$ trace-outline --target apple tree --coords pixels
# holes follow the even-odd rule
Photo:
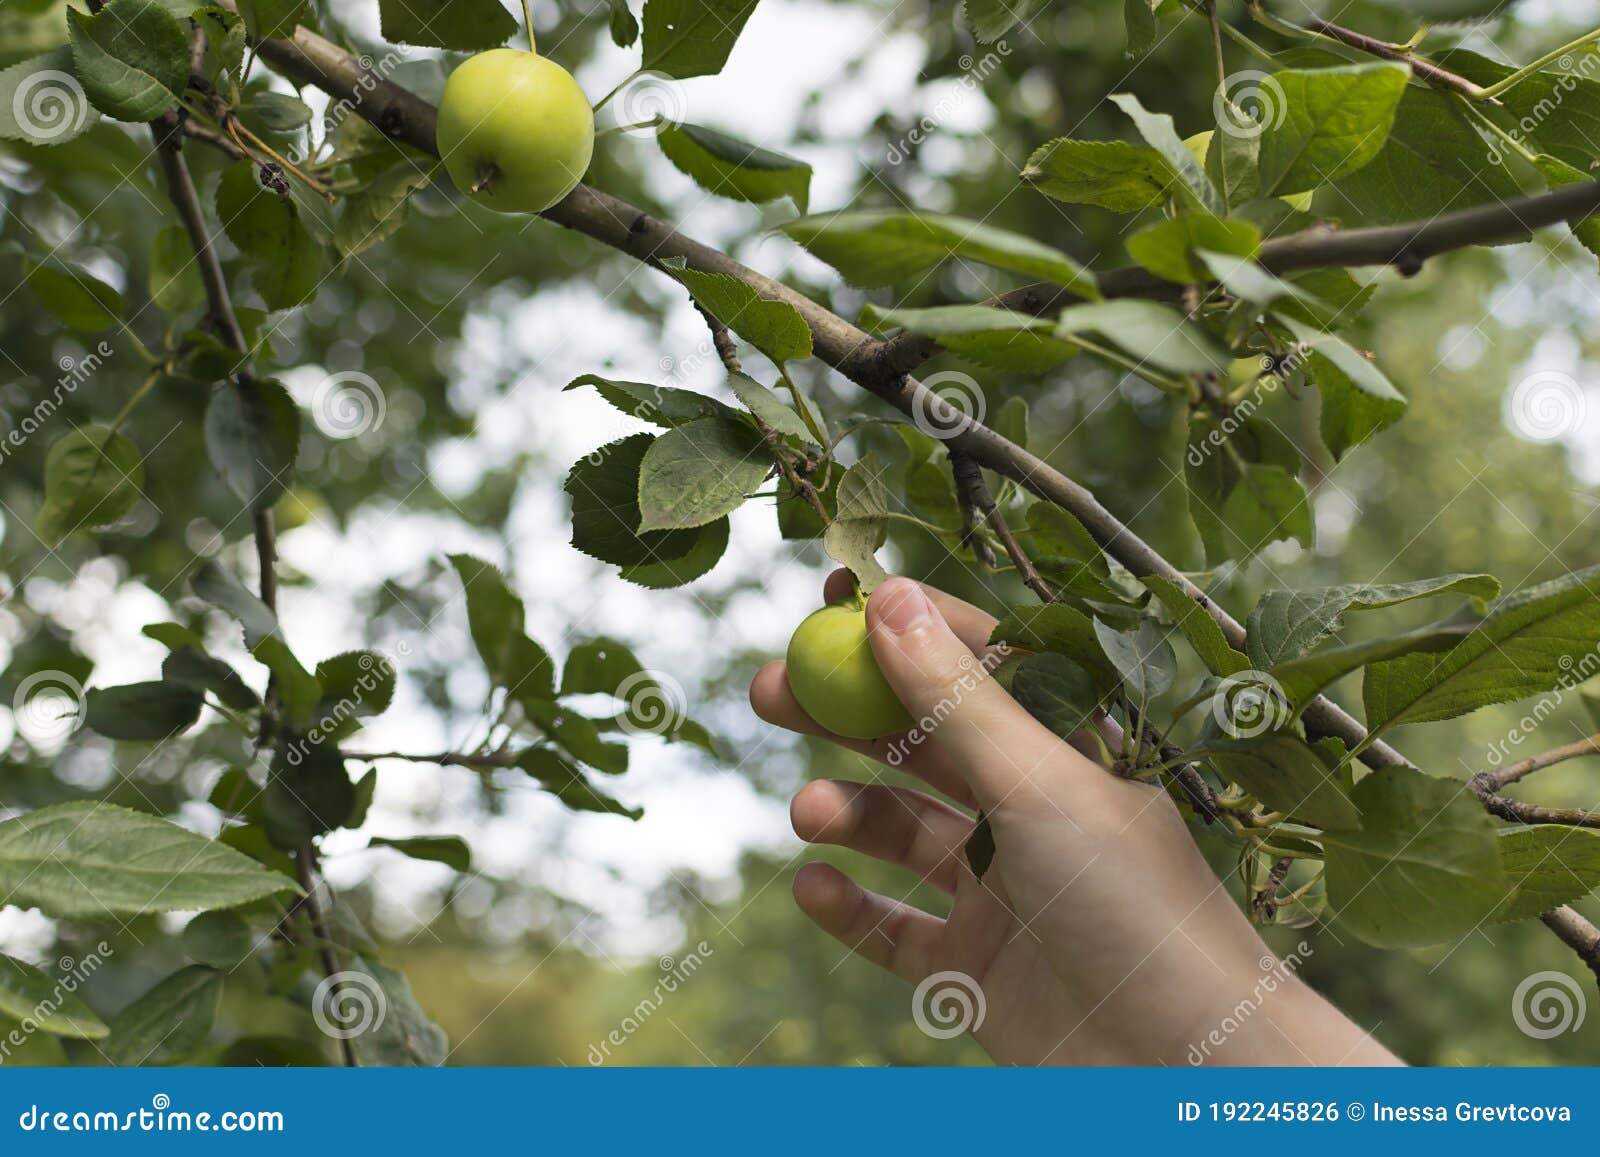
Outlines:
[[[1201,830],[1226,840],[1258,920],[1330,920],[1377,949],[1448,943],[1489,922],[1538,920],[1599,971],[1600,932],[1571,906],[1600,882],[1595,812],[1522,803],[1506,790],[1543,767],[1597,750],[1592,737],[1457,779],[1409,760],[1392,733],[1576,685],[1600,667],[1600,568],[1506,593],[1488,572],[1273,589],[1230,608],[1228,579],[1278,542],[1314,540],[1310,478],[1405,420],[1409,398],[1346,332],[1401,282],[1447,252],[1516,243],[1565,222],[1578,245],[1600,253],[1593,144],[1555,105],[1600,109],[1594,31],[1514,68],[1471,49],[1466,26],[1426,27],[1426,5],[1391,4],[1374,30],[1204,0],[1128,0],[1121,32],[1130,59],[1157,61],[1171,36],[1208,46],[1203,101],[1172,104],[1122,89],[1057,122],[991,176],[1000,197],[1032,197],[1058,220],[1109,214],[1125,256],[1085,258],[1064,228],[1026,231],[920,207],[886,177],[882,196],[814,207],[808,162],[676,114],[675,85],[720,73],[758,9],[756,0],[559,5],[565,35],[603,28],[638,70],[592,108],[556,61],[512,47],[522,31],[498,0],[322,5],[299,0],[25,0],[3,19],[33,51],[0,73],[0,136],[44,194],[8,234],[6,260],[40,318],[32,349],[9,351],[37,390],[7,393],[6,470],[28,471],[39,496],[25,527],[36,565],[88,566],[112,553],[162,592],[174,613],[141,626],[167,653],[155,678],[79,691],[90,670],[57,631],[39,624],[6,670],[18,718],[174,771],[148,792],[134,776],[61,802],[35,781],[7,796],[0,859],[6,901],[89,927],[193,911],[174,967],[113,1018],[73,996],[38,1016],[52,978],[22,961],[0,960],[0,1021],[36,1022],[38,1055],[142,1064],[213,1058],[206,1041],[223,992],[295,1007],[294,1030],[232,1053],[237,1058],[436,1065],[449,1049],[399,972],[322,877],[318,848],[328,833],[363,828],[381,769],[399,761],[465,768],[496,784],[530,781],[571,808],[636,819],[605,784],[627,770],[630,737],[646,733],[716,753],[720,746],[619,639],[584,639],[559,662],[531,635],[513,577],[472,553],[435,560],[432,596],[460,600],[490,694],[476,746],[439,752],[375,752],[360,736],[408,674],[401,648],[298,655],[279,613],[278,530],[305,514],[307,457],[338,458],[282,382],[307,338],[351,323],[340,311],[386,250],[463,216],[514,207],[582,241],[560,259],[575,273],[605,248],[624,255],[700,312],[724,386],[714,393],[593,371],[570,382],[648,428],[598,446],[565,473],[573,547],[648,590],[691,585],[723,560],[736,510],[763,503],[795,551],[823,550],[870,593],[890,534],[917,536],[1011,593],[992,676],[1063,739],[1088,729],[1112,773],[1165,785]],[[1174,462],[1203,562],[1135,532],[1131,496],[1093,493],[1030,437],[1030,401],[1086,363],[1152,390],[1186,430]],[[634,202],[650,196],[604,154],[616,133],[642,134],[707,195],[764,207],[813,272],[779,279],[693,238]],[[1058,5],[966,0],[962,73],[1004,67],[1010,43]],[[409,48],[438,49],[455,68],[440,108],[405,82]],[[441,833],[372,843],[467,871],[466,845]],[[388,463],[352,465],[364,497],[417,477],[401,443]],[[132,191],[128,223],[95,216],[108,185]],[[192,468],[157,474],[146,462],[171,437]],[[966,299],[923,291],[952,266],[968,272]],[[138,238],[139,279],[111,255],[117,230]],[[383,42],[361,45],[349,27],[372,7]],[[981,824],[967,857],[981,876],[993,849]],[[61,334],[83,351],[45,377]],[[192,808],[217,819],[217,839],[195,834]],[[1305,415],[1301,439],[1274,418]],[[1413,604],[1444,609],[1416,626]]]

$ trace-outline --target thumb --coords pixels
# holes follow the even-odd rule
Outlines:
[[[979,801],[988,808],[1029,783],[1055,773],[1066,745],[1025,711],[990,675],[988,667],[963,643],[918,584],[903,578],[890,578],[873,593],[867,604],[868,634],[880,669],[915,722],[905,742],[934,742],[950,754]]]

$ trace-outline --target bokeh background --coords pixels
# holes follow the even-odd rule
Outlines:
[[[587,1064],[628,1016],[643,1022],[604,1058],[618,1064],[979,1064],[971,1042],[931,1040],[912,1022],[910,989],[849,956],[805,922],[788,895],[803,850],[787,828],[786,798],[810,776],[861,774],[850,757],[772,732],[745,705],[747,680],[821,597],[821,548],[782,542],[767,503],[736,513],[730,551],[710,575],[679,591],[644,592],[571,548],[562,480],[571,461],[637,427],[567,381],[584,372],[720,391],[702,320],[662,277],[550,223],[465,211],[442,185],[424,192],[394,238],[348,262],[274,337],[284,382],[311,410],[330,377],[357,371],[376,385],[384,417],[352,438],[331,421],[307,436],[299,476],[306,521],[283,534],[282,616],[290,643],[308,662],[358,645],[405,653],[397,704],[363,736],[367,750],[438,750],[467,740],[486,692],[444,552],[467,549],[503,564],[529,608],[530,632],[558,655],[590,635],[615,635],[683,687],[694,714],[725,741],[725,762],[687,746],[640,740],[616,794],[647,809],[642,821],[569,814],[529,785],[486,780],[463,770],[386,762],[366,828],[328,841],[325,867],[343,902],[380,936],[463,1064]],[[1315,458],[1316,549],[1280,545],[1222,578],[1221,598],[1240,618],[1263,586],[1406,580],[1452,571],[1491,571],[1510,589],[1600,560],[1594,485],[1600,478],[1600,269],[1559,229],[1527,245],[1436,260],[1411,281],[1389,275],[1351,340],[1375,353],[1412,402],[1404,421],[1336,466]],[[1126,58],[1119,0],[1051,4],[995,52],[976,45],[948,0],[762,0],[723,75],[681,84],[682,114],[800,156],[815,165],[812,207],[912,205],[964,214],[1035,235],[1101,267],[1123,263],[1124,218],[1051,202],[1016,181],[1028,152],[1052,136],[1131,136],[1106,94],[1130,89],[1189,134],[1209,127],[1215,80],[1203,21],[1179,21],[1146,58]],[[206,551],[245,558],[245,527],[198,445],[204,398],[162,389],[137,411],[130,432],[147,451],[148,500],[112,531],[46,551],[32,532],[46,438],[0,463],[0,808],[87,796],[155,806],[210,834],[221,817],[200,800],[227,762],[201,735],[151,755],[80,734],[54,741],[18,733],[5,706],[30,672],[55,668],[100,685],[152,677],[163,652],[139,627],[199,612],[179,580]],[[1577,960],[1536,924],[1486,927],[1462,943],[1422,952],[1376,952],[1321,926],[1267,932],[1283,951],[1306,941],[1304,974],[1410,1062],[1583,1063],[1593,1059],[1596,1023],[1547,1041],[1530,1039],[1512,1019],[1512,990],[1531,972],[1560,968],[1594,989]],[[1202,565],[1181,490],[1182,415],[1166,396],[1081,358],[1040,380],[978,373],[991,405],[1016,394],[1032,405],[1032,445],[1183,566]],[[144,136],[107,124],[55,150],[0,146],[0,240],[44,241],[142,297],[153,230],[165,223]],[[794,212],[785,202],[759,208],[709,198],[637,136],[604,139],[590,179],[854,316],[865,300],[769,228]],[[89,345],[65,333],[20,285],[18,257],[0,257],[0,428],[9,428]],[[600,0],[533,0],[541,46],[597,97],[629,74],[637,55],[611,45]],[[111,1012],[181,962],[175,918],[131,924],[87,998]],[[1531,0],[1502,10],[1469,44],[1518,64],[1584,29],[1591,5]],[[1397,737],[1425,770],[1459,777],[1480,768],[1520,715],[1510,707]],[[1027,600],[1015,583],[972,574],[916,529],[894,528],[886,557],[989,608]],[[50,962],[84,934],[27,910],[0,907],[0,951]],[[139,379],[131,353],[117,350],[65,404],[74,423],[113,414]],[[467,876],[366,847],[366,837],[447,833],[467,839],[475,864]],[[228,1000],[214,1053],[304,1014],[275,1002]],[[57,0],[9,0],[0,12],[0,67],[49,47],[28,18]],[[1522,795],[1539,802],[1598,803],[1593,760],[1541,774]],[[1530,420],[1517,388],[1539,374],[1566,375],[1577,408],[1556,422]],[[811,365],[800,378],[833,419],[884,411],[848,383]],[[989,272],[951,266],[909,304],[972,300],[1010,284]],[[376,4],[327,0],[316,7],[356,47],[377,42]],[[453,60],[412,48],[393,78],[435,100]],[[1345,24],[1403,40],[1413,25],[1390,6],[1365,2],[1340,6]],[[1568,695],[1538,735],[1550,747],[1594,730],[1577,695]],[[1315,402],[1289,395],[1273,401],[1274,420],[1313,449]],[[856,862],[859,879],[938,907],[903,875]],[[634,1016],[664,975],[694,957],[692,975],[645,1017]],[[220,162],[189,148],[204,189]]]

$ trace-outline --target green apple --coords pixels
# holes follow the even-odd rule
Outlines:
[[[531,51],[502,48],[472,56],[451,74],[439,103],[436,142],[450,176],[461,191],[488,208],[507,213],[538,213],[559,202],[579,184],[590,163],[594,140],[594,116],[587,98],[573,77],[558,64]]]
[[[842,602],[822,608],[804,619],[791,638],[786,655],[788,682],[797,700],[818,723],[839,735],[859,739],[875,739],[907,729],[913,722],[880,670],[870,647],[864,607]]]

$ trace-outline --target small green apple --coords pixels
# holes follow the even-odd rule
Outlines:
[[[587,98],[573,77],[558,64],[531,51],[503,48],[475,55],[452,72],[439,103],[436,142],[450,176],[461,191],[488,208],[507,213],[538,213],[559,202],[579,184],[590,163],[594,140],[594,117]]]
[[[808,616],[795,631],[787,649],[787,678],[795,697],[815,721],[837,734],[856,739],[874,739],[904,730],[914,723],[879,669],[870,646],[864,608],[842,602],[825,607]]]

